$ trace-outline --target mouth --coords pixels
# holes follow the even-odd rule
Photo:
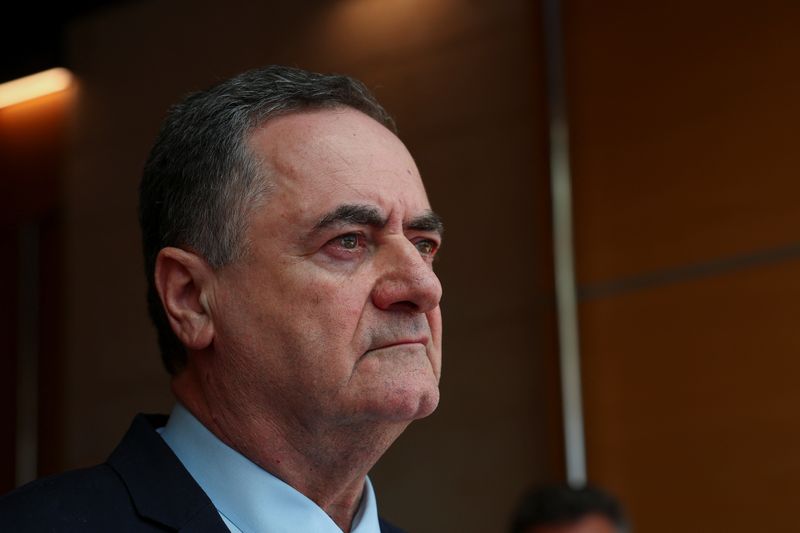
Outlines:
[[[415,338],[413,339],[406,339],[391,341],[392,342],[381,343],[368,349],[365,353],[369,353],[374,351],[397,347],[417,345],[420,345],[424,347],[428,344],[428,338]]]

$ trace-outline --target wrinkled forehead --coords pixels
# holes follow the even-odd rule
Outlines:
[[[373,205],[387,217],[396,212],[404,216],[416,216],[430,207],[424,187],[414,160],[402,142],[390,131],[367,115],[349,108],[336,108],[288,114],[271,120],[253,133],[250,142],[250,149],[263,166],[268,179],[273,200],[302,211],[327,211],[338,205]]]

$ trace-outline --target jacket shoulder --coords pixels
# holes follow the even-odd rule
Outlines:
[[[128,523],[138,522],[136,514],[124,485],[112,468],[104,464],[93,467],[69,472],[37,480],[23,486],[0,498],[0,523],[2,527],[14,532],[53,531],[111,531],[142,530],[124,527],[124,517],[129,517]]]

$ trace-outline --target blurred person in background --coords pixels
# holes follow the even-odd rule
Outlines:
[[[171,415],[139,416],[105,464],[33,482],[0,499],[0,529],[7,531],[133,532],[137,531],[387,533],[400,531],[379,518],[376,495],[366,474],[411,421],[428,415],[438,406],[441,357],[440,284],[432,265],[442,240],[442,224],[431,208],[414,160],[396,135],[394,122],[361,82],[345,77],[274,66],[250,71],[189,96],[169,111],[147,162],[140,187],[140,214],[150,311],[176,403]]]
[[[630,533],[620,504],[613,496],[598,488],[590,486],[575,488],[565,485],[547,485],[531,489],[523,495],[514,513],[509,533]]]

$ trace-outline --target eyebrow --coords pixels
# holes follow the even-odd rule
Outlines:
[[[419,231],[433,232],[438,233],[441,237],[444,233],[444,225],[441,217],[429,209],[426,213],[414,218],[404,226],[408,229]]]
[[[375,206],[356,204],[345,204],[337,207],[322,217],[315,225],[313,229],[314,232],[331,227],[351,224],[381,228],[386,225],[387,220]],[[412,219],[403,226],[407,229],[422,231],[435,232],[442,235],[444,231],[444,226],[440,216],[429,210],[424,213]]]
[[[345,204],[337,207],[325,215],[318,221],[314,227],[314,232],[328,227],[352,224],[357,225],[373,226],[379,228],[385,225],[386,221],[377,208],[372,206],[352,204]]]

